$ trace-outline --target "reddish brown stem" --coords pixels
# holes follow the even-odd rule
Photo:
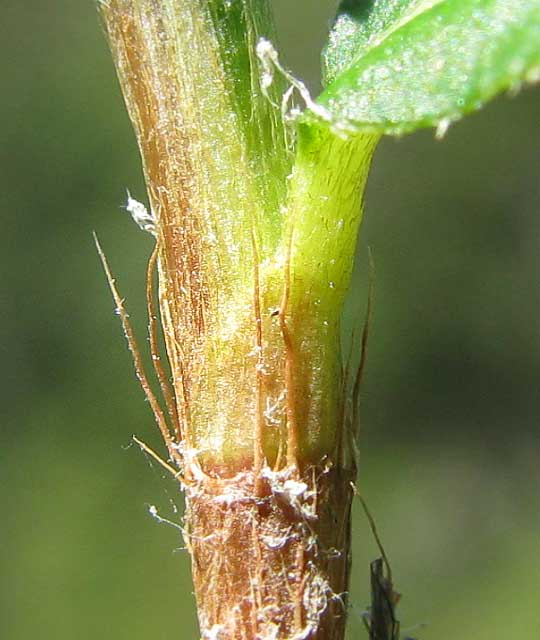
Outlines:
[[[251,470],[226,480],[207,479],[187,487],[187,520],[191,528],[186,534],[192,557],[193,574],[202,638],[225,640],[259,640],[273,638],[292,640],[343,640],[345,630],[349,565],[350,511],[353,492],[351,486],[352,474],[336,468],[310,468],[298,479],[265,468],[259,479]],[[264,489],[261,496],[256,488],[258,484]]]

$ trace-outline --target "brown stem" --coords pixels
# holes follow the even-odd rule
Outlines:
[[[169,451],[180,472],[163,463],[179,479],[186,491],[186,544],[190,549],[202,640],[344,640],[350,545],[350,515],[355,469],[350,456],[338,449],[338,437],[350,420],[337,406],[348,385],[335,372],[340,339],[329,339],[322,315],[314,313],[316,291],[300,296],[303,275],[292,263],[292,225],[283,266],[280,241],[289,159],[280,142],[280,111],[273,112],[265,91],[257,90],[259,73],[252,46],[259,34],[256,16],[262,17],[269,2],[253,0],[232,3],[191,0],[104,0],[99,3],[127,104],[141,151],[151,210],[156,222],[158,249],[149,264],[147,295],[151,349],[158,379],[173,424],[170,428],[146,377],[129,322],[109,271],[108,275],[139,376]],[[249,83],[247,116],[238,95],[238,78],[221,54],[235,55],[244,46]],[[159,359],[152,276],[154,264],[158,267],[159,307],[174,393]],[[217,29],[217,23],[231,27],[229,47],[219,42],[226,28]],[[244,24],[253,37],[246,38],[235,23]],[[148,446],[136,441],[149,456],[158,457]],[[318,384],[321,371],[330,379]],[[283,157],[279,168],[272,158]],[[328,368],[324,355],[332,354]]]
[[[243,472],[230,479],[207,479],[188,485],[186,493],[188,530],[186,541],[191,552],[194,582],[202,640],[343,640],[345,630],[349,568],[350,514],[352,495],[352,472],[330,467],[309,468],[298,479],[290,470],[276,473],[265,467],[258,479],[252,471]],[[257,484],[263,487],[262,495],[258,493]]]

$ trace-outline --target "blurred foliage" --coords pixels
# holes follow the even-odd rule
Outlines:
[[[3,0],[2,9],[0,196],[4,225],[0,238],[3,269],[1,332],[3,413],[0,464],[3,515],[0,527],[0,637],[4,639],[197,638],[187,556],[176,528],[158,525],[146,514],[148,504],[156,504],[163,515],[180,522],[181,498],[177,489],[129,443],[132,432],[158,447],[157,434],[135,378],[92,241],[91,230],[98,231],[140,336],[144,336],[144,268],[151,244],[121,209],[127,186],[138,199],[144,199],[138,155],[92,2]],[[349,306],[364,310],[368,244],[374,254],[376,295],[364,399],[360,486],[376,518],[393,566],[398,589],[404,594],[400,610],[404,629],[424,622],[427,626],[410,633],[423,639],[533,637],[540,635],[537,595],[540,589],[540,438],[540,277],[540,90],[531,89],[515,97],[506,97],[451,129],[442,143],[434,141],[433,131],[383,143],[376,155],[359,252],[357,281]],[[277,2],[285,62],[315,88],[320,47],[334,4]],[[357,510],[350,638],[364,638],[360,615],[368,600],[368,562],[377,553],[363,515]]]

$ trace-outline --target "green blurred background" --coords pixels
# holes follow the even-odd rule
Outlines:
[[[138,155],[92,1],[54,0],[1,0],[0,202],[2,211],[1,394],[0,639],[197,639],[188,557],[176,528],[156,524],[146,512],[155,503],[163,515],[179,523],[182,501],[176,487],[129,444],[132,433],[159,447],[151,414],[138,387],[92,241],[92,229],[99,233],[140,336],[144,335],[144,265],[152,244],[121,209],[127,186],[138,199],[144,199]],[[540,436],[540,88],[497,100],[484,111],[451,128],[443,143],[429,131],[380,145],[369,187],[353,302],[364,308],[368,245],[376,262],[376,296],[367,374],[363,390],[362,489],[376,517],[403,598],[400,610],[404,628],[427,625],[410,633],[425,640],[540,637]],[[316,89],[319,50],[336,2],[275,1],[285,63]],[[350,638],[365,638],[360,614],[368,602],[368,563],[377,552],[362,513],[357,508]]]

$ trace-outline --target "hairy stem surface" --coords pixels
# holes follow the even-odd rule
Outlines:
[[[350,508],[356,471],[353,453],[354,408],[349,400],[353,382],[340,361],[340,316],[349,281],[361,212],[362,194],[377,137],[360,134],[344,140],[327,130],[284,124],[282,106],[289,76],[278,73],[271,83],[260,77],[274,59],[257,61],[256,42],[273,34],[268,2],[261,0],[104,0],[99,3],[126,103],[140,147],[156,237],[156,249],[149,266],[148,302],[152,353],[171,423],[165,437],[170,459],[179,467],[186,496],[186,541],[192,557],[193,575],[202,637],[211,640],[340,640],[344,637],[349,568]],[[160,316],[172,378],[172,390],[168,390],[158,354],[151,281],[154,264],[158,271]]]

